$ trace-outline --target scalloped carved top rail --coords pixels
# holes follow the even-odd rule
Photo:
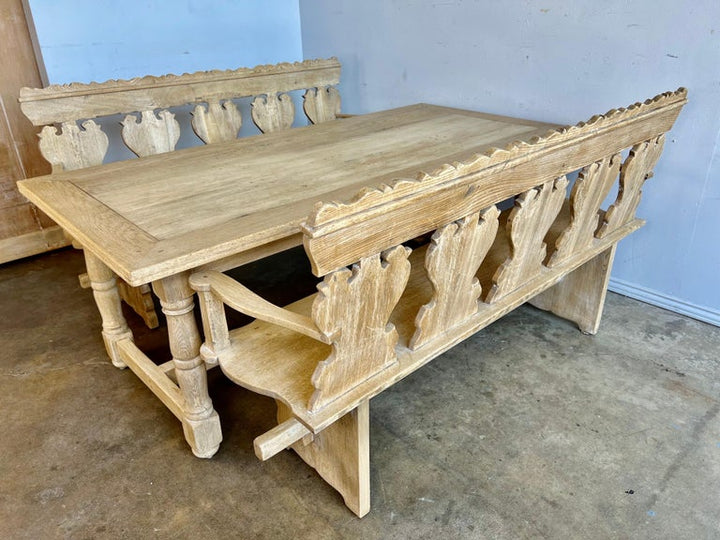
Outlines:
[[[442,225],[486,208],[495,203],[604,159],[614,150],[632,147],[639,174],[633,171],[623,176],[621,186],[625,195],[604,218],[613,226],[634,211],[646,169],[650,169],[662,148],[662,139],[655,141],[649,150],[647,141],[658,137],[670,128],[687,98],[687,89],[681,88],[624,108],[611,110],[574,125],[552,130],[529,141],[515,141],[502,148],[492,148],[467,160],[446,165],[434,171],[420,173],[413,177],[396,179],[376,187],[365,187],[348,201],[318,203],[303,225],[305,244],[315,275],[321,275],[435,229]],[[355,226],[360,220],[367,224],[363,229]],[[394,223],[390,231],[380,223]]]
[[[46,125],[40,135],[40,152],[51,164],[54,172],[76,169],[102,163],[108,150],[108,138],[93,118],[124,113],[122,140],[128,148],[141,157],[174,151],[180,136],[180,124],[168,108],[195,104],[190,125],[201,141],[207,144],[235,139],[242,125],[241,114],[232,99],[255,97],[252,106],[252,119],[263,133],[291,127],[295,117],[292,99],[286,92],[305,89],[304,109],[311,123],[334,120],[340,111],[340,96],[333,86],[339,82],[340,66],[336,58],[221,71],[211,71],[180,75],[150,76],[128,80],[113,80],[100,83],[53,85],[43,89],[22,88],[20,94],[21,110],[35,125],[60,124],[59,129],[53,125]]]
[[[209,102],[305,89],[321,88],[338,85],[340,76],[340,62],[335,58],[306,60],[301,62],[276,64],[222,71],[205,71],[179,75],[149,76],[127,80],[110,80],[105,82],[75,83],[64,85],[52,85],[42,89],[26,88],[21,89],[19,99],[23,113],[36,125],[67,122],[101,116],[170,107],[192,103]]]

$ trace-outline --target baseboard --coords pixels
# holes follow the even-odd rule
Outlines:
[[[608,289],[611,291],[684,315],[716,326],[720,326],[720,311],[715,309],[710,308],[689,303],[653,290],[642,287],[635,284],[611,277],[609,283]]]

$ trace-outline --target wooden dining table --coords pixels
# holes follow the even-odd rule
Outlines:
[[[28,179],[18,183],[20,191],[68,232],[84,249],[88,274],[102,320],[102,335],[110,358],[117,367],[129,366],[182,422],[186,439],[197,457],[212,457],[222,440],[220,423],[208,393],[206,369],[212,366],[212,359],[201,355],[201,338],[193,315],[194,299],[188,280],[191,271],[202,269],[230,269],[302,243],[302,223],[318,202],[347,201],[365,186],[375,187],[438,170],[446,164],[470,159],[475,155],[520,140],[528,142],[552,129],[555,125],[424,104],[420,104],[157,155]],[[117,275],[133,286],[151,283],[166,316],[172,361],[157,366],[134,343],[132,334],[122,313],[116,282]]]

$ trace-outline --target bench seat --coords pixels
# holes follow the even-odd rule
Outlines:
[[[313,413],[307,408],[314,389],[310,379],[319,362],[330,355],[331,346],[298,333],[260,320],[230,331],[230,346],[217,354],[221,370],[234,382],[248,389],[283,402],[310,431],[317,433],[357,406],[364,399],[371,398],[416,370],[435,357],[556,283],[568,273],[609,249],[621,239],[643,225],[643,220],[635,219],[610,236],[598,240],[588,249],[555,268],[543,268],[542,274],[495,303],[480,302],[477,314],[456,327],[448,329],[447,334],[414,350],[409,349],[409,341],[415,329],[415,319],[421,306],[429,302],[432,296],[432,286],[426,276],[423,262],[428,245],[414,250],[409,257],[412,270],[405,290],[389,321],[396,326],[399,336],[397,347],[398,362],[356,387],[324,409]],[[493,245],[477,275],[484,291],[490,290],[492,277],[495,271],[508,256],[509,248],[506,235],[500,230]],[[558,218],[546,238],[552,242],[568,226],[570,213],[567,201]],[[287,306],[288,310],[309,316],[316,293]],[[503,229],[509,210],[501,213],[500,222]]]

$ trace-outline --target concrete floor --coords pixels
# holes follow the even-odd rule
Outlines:
[[[210,373],[211,395],[222,422],[225,440],[213,460],[195,459],[183,440],[180,424],[130,371],[113,368],[105,356],[91,294],[76,285],[83,259],[76,251],[65,251],[0,266],[0,411],[0,538],[364,538],[608,538],[689,539],[720,538],[720,329],[610,293],[599,335],[586,337],[571,324],[530,307],[522,307],[371,401],[372,511],[360,521],[344,507],[341,498],[292,452],[284,452],[263,464],[253,456],[252,439],[273,425],[273,403],[232,385],[217,370]],[[133,318],[139,343],[163,361],[163,333],[144,332]]]

